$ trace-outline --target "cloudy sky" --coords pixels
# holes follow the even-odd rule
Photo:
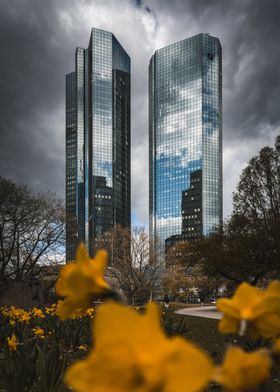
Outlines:
[[[74,70],[74,54],[76,46],[87,47],[92,26],[112,31],[130,55],[132,62],[132,202],[133,224],[148,224],[148,86],[147,69],[150,57],[156,49],[202,32],[216,36],[220,39],[223,49],[223,76],[224,190],[224,217],[231,213],[232,200],[231,196],[241,171],[252,155],[256,154],[263,145],[272,145],[277,134],[280,134],[280,0],[275,0],[0,0],[0,174],[19,182],[26,183],[35,190],[52,190],[64,198],[65,74]]]

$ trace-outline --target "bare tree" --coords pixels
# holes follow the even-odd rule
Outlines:
[[[158,289],[160,281],[160,266],[155,255],[152,251],[153,247],[151,245],[148,235],[143,227],[135,227],[131,230],[117,225],[115,228],[99,237],[95,244],[95,249],[102,247],[107,249],[110,255],[109,275],[116,279],[118,285],[130,303],[135,304],[140,304],[144,303],[152,297]]]
[[[65,231],[63,202],[52,193],[45,193],[33,194],[27,186],[16,184],[9,180],[0,177],[0,279],[23,281],[26,280],[30,281],[39,276],[43,269],[44,265],[48,264],[54,261],[56,257],[61,257],[64,251],[64,235]]]

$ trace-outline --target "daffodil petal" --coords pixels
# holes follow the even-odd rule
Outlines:
[[[238,333],[240,324],[240,322],[238,319],[230,317],[231,316],[224,316],[220,321],[218,327],[219,331],[226,334]]]
[[[216,303],[217,309],[222,313],[233,318],[239,318],[240,316],[240,310],[236,307],[231,299],[223,298],[222,299],[218,299]]]
[[[135,391],[144,392],[146,391],[145,386],[146,381],[138,368],[133,356],[133,352],[125,345],[116,343],[105,348],[107,349],[89,355],[86,359],[71,366],[67,369],[65,376],[65,381],[77,391],[82,392],[107,392],[112,390],[118,392],[130,392]]]
[[[107,255],[105,251],[98,252],[98,259],[90,259],[84,245],[80,244],[77,250],[77,262],[68,264],[61,269],[59,278],[56,284],[56,290],[59,295],[65,297],[65,301],[61,305],[57,313],[62,319],[72,318],[79,313],[79,308],[83,310],[90,305],[93,299],[102,296],[103,293],[110,288],[110,287],[103,277],[103,273],[105,269]]]
[[[107,345],[116,341],[128,341],[126,339],[135,340],[136,336],[135,337],[136,331],[138,326],[141,321],[141,316],[136,313],[132,311],[127,307],[123,305],[114,303],[107,303],[100,306],[96,313],[95,322],[93,328],[93,332],[94,336],[99,336],[95,343],[97,349],[103,345]],[[112,335],[112,328],[115,331]],[[118,320],[122,320],[121,324]]]
[[[75,271],[76,265],[73,263],[69,263],[60,269],[60,276],[56,283],[56,286],[55,286],[57,294],[63,296],[65,296],[69,294],[68,290],[67,289],[67,285],[66,283],[69,276]]]
[[[255,320],[255,325],[258,330],[259,330],[261,335],[266,338],[273,337],[274,337],[280,333],[280,317],[277,315],[272,313],[270,314],[265,315],[265,317],[260,317],[259,319]]]
[[[239,308],[251,308],[257,305],[261,298],[265,295],[263,291],[253,286],[252,286],[245,282],[243,282],[237,289],[234,295],[233,299],[235,303],[235,305]]]
[[[280,282],[275,280],[273,281],[272,281],[269,285],[267,289],[267,294],[270,295],[275,295],[280,297]]]
[[[265,316],[270,313],[274,313],[279,315],[280,317],[280,297],[276,296],[265,296],[263,300],[253,309],[254,317],[255,318],[261,318],[259,317]]]
[[[240,392],[254,389],[268,377],[271,366],[271,360],[266,350],[260,350],[251,353],[247,353],[240,348],[235,346],[228,349],[222,366],[218,368],[214,376],[215,381],[223,385],[227,391],[238,391]]]
[[[93,352],[83,361],[70,367],[66,374],[66,382],[79,392],[98,392],[112,390],[119,392],[146,392],[150,391],[179,392],[195,392],[204,387],[211,378],[213,371],[213,365],[209,357],[196,347],[180,338],[167,338],[161,329],[158,308],[153,304],[148,306],[146,313],[139,314],[121,304],[107,303],[100,306],[97,312],[93,329],[95,346]]]
[[[89,262],[87,251],[85,245],[82,243],[80,243],[77,249],[76,256],[77,263],[86,264],[90,263]]]
[[[167,378],[168,382],[165,389],[162,390],[176,392],[193,392],[202,390],[209,382],[213,375],[214,368],[211,359],[204,353],[192,344],[180,338],[177,338],[177,344],[180,349],[174,351],[174,360],[169,362],[166,366]]]
[[[98,271],[101,275],[104,275],[106,269],[108,256],[107,252],[104,250],[99,250],[96,255],[93,261]]]

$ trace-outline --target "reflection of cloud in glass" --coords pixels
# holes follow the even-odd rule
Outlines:
[[[103,162],[98,162],[96,165],[98,169],[97,171],[99,172],[98,175],[101,176],[105,177],[107,180],[108,186],[111,186],[110,181],[111,183],[110,179],[112,176],[112,162],[106,161],[101,161]]]
[[[189,187],[190,185],[190,173],[199,169],[201,169],[202,161],[201,159],[189,161],[187,167],[182,167],[180,164],[180,157],[172,157],[168,158],[163,155],[156,163],[157,173],[159,173],[158,178],[157,187],[155,187],[161,191],[156,193],[157,197],[156,201],[157,205],[156,217],[158,218],[170,216],[181,218],[181,191]],[[169,203],[166,203],[166,199],[168,199]]]
[[[158,238],[160,248],[164,249],[164,242],[166,238],[172,235],[181,233],[182,197],[182,191],[190,187],[190,174],[198,170],[202,170],[203,176],[203,192],[201,189],[201,199],[203,199],[203,217],[204,233],[213,226],[213,222],[220,220],[221,213],[221,90],[220,45],[218,39],[206,34],[200,34],[194,37],[176,43],[156,51],[150,62],[150,147],[151,151],[150,212],[150,233],[152,238]]]
[[[77,48],[76,55],[76,71],[67,76],[67,122],[67,176],[67,183],[72,184],[80,183],[78,187],[70,186],[66,189],[67,209],[67,237],[66,241],[67,255],[67,260],[71,260],[74,256],[77,243],[81,241],[86,242],[91,253],[94,239],[114,224],[130,226],[130,77],[130,58],[112,33],[100,29],[92,28],[91,35],[88,49]],[[68,219],[70,207],[73,211],[73,223]],[[71,225],[75,229],[70,233],[69,229]],[[115,177],[113,179],[113,164]],[[122,176],[117,176],[121,170]],[[78,240],[76,234],[78,226]]]
[[[156,222],[157,232],[158,238],[160,246],[162,246],[162,238],[166,239],[167,238],[174,234],[181,234],[182,223],[182,219],[181,216],[177,216],[179,217],[165,217],[157,218],[157,224]]]

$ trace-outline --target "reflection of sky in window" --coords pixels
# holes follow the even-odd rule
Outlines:
[[[157,187],[160,191],[156,193],[156,201],[157,209],[156,214],[157,218],[162,218],[170,216],[175,217],[181,217],[181,196],[179,192],[190,187],[190,173],[201,168],[202,161],[201,159],[189,161],[187,166],[181,166],[180,157],[176,156],[168,158],[162,154],[161,158],[156,161],[156,168],[158,181],[157,182]]]
[[[155,213],[157,233],[161,242],[170,235],[181,233],[181,195],[183,190],[189,187],[190,177],[190,172],[201,168],[201,132],[197,132],[201,122],[201,90],[200,67],[196,66],[198,53],[193,52],[192,56],[187,56],[188,45],[183,41],[180,45],[176,44],[158,51],[156,55],[156,66],[155,85],[157,89],[155,104],[155,112],[156,152],[155,156],[156,160],[155,166],[156,178],[156,213]]]
[[[84,49],[80,48],[76,48],[76,74],[77,114],[76,123],[77,133],[77,166],[76,168],[77,172],[76,195],[76,200],[77,232],[79,238],[84,238],[84,219],[85,213],[83,200],[84,196],[84,189],[83,185],[84,181],[84,158],[83,154],[84,146]]]
[[[92,97],[92,118],[93,136],[92,141],[93,153],[92,155],[93,175],[106,177],[107,183],[108,186],[112,186],[112,169],[108,170],[108,165],[103,166],[105,162],[112,164],[112,37],[111,33],[102,30],[94,29],[92,32],[93,36],[92,41],[92,76],[93,80]]]
[[[211,37],[207,36],[204,38],[203,55],[203,65],[204,71],[202,84],[203,118],[203,232],[205,235],[210,233],[213,228],[219,224],[222,217],[222,124],[221,107],[222,103],[221,88],[221,79],[220,75],[221,69],[221,55],[219,42]],[[209,61],[207,55],[209,52],[213,54],[213,59]]]
[[[114,36],[109,32],[97,29],[93,29],[92,52],[92,68],[93,82],[92,97],[93,129],[94,134],[92,142],[93,146],[93,175],[106,177],[107,185],[112,187],[112,96],[112,69],[118,69],[130,73],[130,60],[126,53]]]
[[[130,140],[130,58],[112,33],[103,30],[92,28],[88,49],[77,48],[75,59],[75,72],[67,76],[66,85],[66,124],[67,132],[66,155],[66,165],[67,187],[66,191],[67,207],[67,260],[71,260],[75,254],[76,242],[84,241],[89,245],[95,235],[95,224],[101,231],[107,229],[115,216],[118,224],[119,216],[124,217],[125,224],[129,224],[130,206],[130,201],[128,197],[130,185],[130,164],[129,160],[130,146],[127,140]],[[122,165],[124,159],[126,166],[122,173],[124,178],[118,179],[118,186],[122,192],[112,194],[112,188],[115,184],[113,177],[113,167]],[[92,184],[96,179],[100,181],[105,181],[102,192],[102,205],[95,205],[97,188]],[[121,141],[118,145],[113,137],[122,125],[125,134],[126,146],[123,154]],[[121,93],[117,88],[113,76],[117,71],[121,71],[124,75],[120,81],[122,85]],[[120,122],[115,121],[120,117],[117,112],[113,113],[116,108],[125,112],[128,116]],[[116,210],[120,204],[125,206],[124,210],[114,215],[112,208]],[[113,145],[114,152],[118,158],[113,162]]]
[[[166,238],[172,235],[181,233],[181,199],[182,191],[190,187],[190,173],[203,168],[204,187],[203,192],[205,215],[205,232],[218,222],[221,216],[221,133],[221,100],[219,80],[220,65],[219,60],[220,47],[217,38],[202,34],[180,42],[156,51],[150,62],[150,136],[152,152],[152,169],[150,221],[150,228],[154,238],[158,238],[162,247]],[[210,60],[206,57],[209,50],[215,56]]]

